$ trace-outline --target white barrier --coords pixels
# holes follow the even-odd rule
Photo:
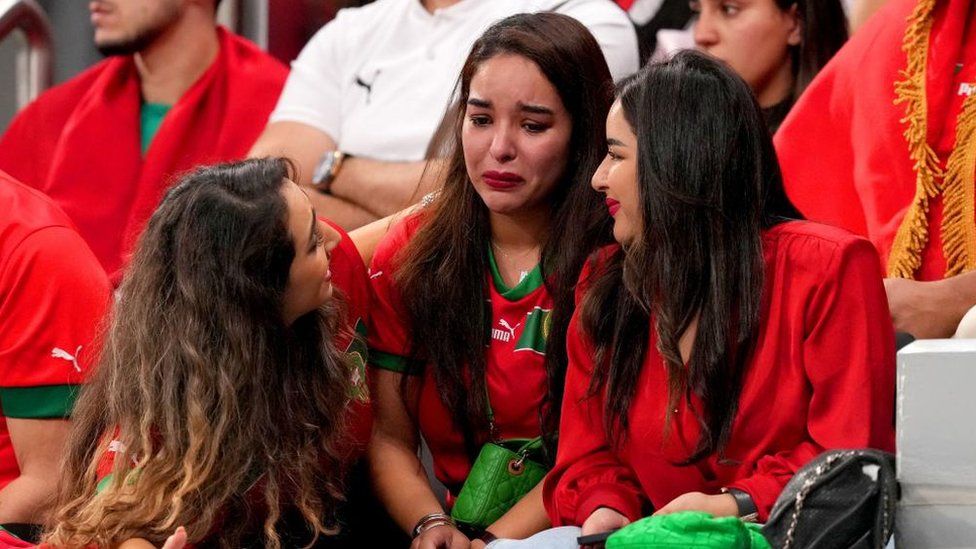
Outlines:
[[[898,352],[897,405],[897,469],[902,491],[896,523],[896,545],[898,549],[939,549],[976,547],[976,410],[976,339],[953,339],[949,340],[918,340]]]

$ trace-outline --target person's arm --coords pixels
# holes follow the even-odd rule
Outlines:
[[[374,408],[375,417],[374,429],[369,449],[370,468],[377,495],[392,517],[404,531],[410,533],[421,518],[429,514],[445,512],[434,494],[417,453],[419,447],[418,430],[409,413],[400,390],[400,381],[403,374],[377,369]],[[467,547],[469,543],[466,537],[451,525],[442,525],[428,529],[416,538],[412,546],[416,549],[431,549],[443,547],[452,549]],[[418,395],[418,384],[412,383],[411,395]]]
[[[335,145],[331,138],[324,132],[304,123],[288,121],[270,123],[247,155],[252,158],[272,156],[289,158],[296,168],[295,178],[297,183],[309,189],[308,195],[318,214],[333,221],[346,230],[354,229],[374,221],[377,217],[361,206],[335,196],[323,193],[311,185],[312,175],[318,161],[326,151],[334,149]]]
[[[514,539],[524,539],[550,527],[551,524],[543,504],[543,482],[541,482],[520,500],[508,511],[486,529],[497,538]]]
[[[93,355],[89,349],[98,325],[109,303],[109,285],[106,275],[83,240],[73,231],[64,227],[49,227],[34,232],[22,241],[5,261],[7,266],[0,275],[0,407],[5,418],[19,473],[0,493],[0,522],[40,522],[46,518],[53,501],[59,463],[68,431],[67,421],[78,386]]]
[[[896,331],[908,333],[918,339],[949,338],[955,333],[963,316],[976,305],[976,271],[941,280],[923,282],[897,278],[885,278],[885,287],[892,319]]]
[[[842,245],[825,269],[814,291],[802,297],[805,301],[804,337],[801,351],[802,367],[812,390],[807,409],[807,439],[792,447],[757,460],[754,473],[727,486],[748,493],[756,506],[759,521],[764,522],[781,491],[796,471],[825,450],[841,448],[875,448],[887,451],[894,450],[895,365],[894,334],[890,324],[876,251],[869,242],[860,239]]]
[[[270,123],[249,152],[248,157],[280,156],[291,159],[297,169],[296,182],[311,189],[310,195],[317,212],[335,221],[346,229],[353,229],[384,216],[390,215],[416,202],[436,186],[440,165],[439,161],[387,162],[367,158],[347,157],[343,162],[336,178],[330,183],[328,193],[324,194],[312,185],[312,176],[319,161],[325,153],[337,149],[334,140],[326,133],[307,124],[291,121],[280,121]]]
[[[569,360],[560,426],[560,443],[557,454],[556,465],[544,482],[543,500],[550,520],[554,526],[576,525],[583,527],[584,535],[594,534],[622,526],[641,517],[646,499],[633,472],[615,456],[606,435],[603,420],[604,399],[602,395],[588,396],[590,379],[593,368],[592,349],[581,334],[578,309],[569,327],[567,350]]]
[[[408,162],[388,162],[359,157],[345,158],[337,176],[330,186],[329,193],[350,202],[361,206],[375,216],[380,217],[391,215],[419,201],[423,196],[437,188],[440,180],[443,161],[439,160]]]
[[[6,418],[7,427],[20,471],[20,475],[0,490],[0,524],[13,523],[47,524],[59,474],[59,463],[69,431],[69,422],[65,420]]]
[[[377,247],[393,225],[402,219],[426,207],[425,203],[417,203],[405,209],[360,227],[348,233],[349,238],[358,251],[365,264],[369,265],[372,261],[373,256]]]
[[[373,383],[374,427],[368,451],[371,474],[377,495],[391,516],[405,532],[411,533],[421,518],[430,514],[445,512],[434,493],[418,456],[419,428],[414,419],[419,413],[421,377],[410,377],[405,392],[400,389],[405,373],[410,344],[406,313],[393,277],[394,265],[392,259],[409,239],[406,222],[396,226],[379,245],[370,267],[371,304],[369,334],[369,361]],[[452,526],[442,524],[428,529],[413,540],[414,549],[432,549],[436,548],[465,549],[469,544],[469,540]]]

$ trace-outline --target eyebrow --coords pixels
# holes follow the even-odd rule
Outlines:
[[[623,147],[627,147],[627,145],[623,142],[617,139],[613,138],[608,138],[607,141],[607,145],[610,146]]]
[[[547,107],[541,105],[527,104],[522,104],[521,102],[518,104],[521,111],[536,114],[551,115],[555,114],[553,110]],[[488,109],[492,107],[492,102],[477,98],[469,98],[467,104],[471,106]]]
[[[312,213],[309,233],[308,240],[309,244],[307,248],[309,250],[313,249],[315,242],[315,228],[317,216],[314,208],[311,208],[311,213]]]

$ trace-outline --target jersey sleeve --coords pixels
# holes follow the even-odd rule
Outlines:
[[[409,226],[414,224],[415,217],[410,217],[396,224],[381,241],[377,247],[370,267],[371,313],[369,332],[370,365],[380,369],[402,373],[407,369],[407,357],[410,352],[410,335],[406,311],[402,304],[401,297],[393,276],[398,253],[405,247],[409,240]]]
[[[633,471],[616,457],[607,438],[604,425],[604,398],[600,395],[589,395],[589,386],[594,366],[592,349],[580,326],[580,311],[578,307],[568,328],[567,341],[568,366],[560,422],[560,440],[565,443],[559,445],[556,464],[545,480],[543,498],[545,507],[553,526],[580,525],[599,507],[613,508],[633,521],[641,517],[647,501]],[[591,261],[580,278],[602,271],[602,267]]]
[[[304,123],[328,134],[337,145],[341,141],[342,101],[342,58],[343,30],[348,24],[348,15],[341,10],[335,19],[328,23],[313,36],[292,63],[291,70],[276,107],[269,118],[270,122],[290,121]]]
[[[344,316],[346,324],[337,336],[337,348],[343,352],[351,377],[351,400],[347,412],[346,430],[352,456],[357,457],[365,449],[371,434],[373,417],[370,399],[371,390],[368,372],[366,367],[368,354],[367,341],[367,327],[369,320],[370,293],[367,270],[358,251],[347,234],[337,225],[328,220],[323,220],[340,233],[341,241],[332,253],[330,268],[333,283],[340,292],[344,303]]]
[[[0,403],[4,416],[15,418],[60,418],[69,415],[76,393],[76,386],[82,382],[85,372],[95,358],[94,337],[108,305],[110,292],[107,277],[84,241],[73,231],[64,227],[48,227],[28,235],[5,261],[0,277]]]
[[[849,448],[873,448],[889,451],[894,449],[895,360],[893,333],[877,255],[871,244],[863,239],[850,239],[839,248],[810,293],[804,292],[802,299],[807,299],[802,356],[804,369],[813,392],[808,406],[807,438],[794,447],[759,459],[752,475],[738,480],[730,486],[750,493],[757,507],[760,521],[764,521],[784,486],[800,468],[825,450]]]

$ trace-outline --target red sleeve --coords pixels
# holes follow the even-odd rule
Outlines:
[[[110,291],[106,275],[83,240],[72,230],[62,227],[49,227],[34,232],[22,241],[5,261],[0,277],[0,403],[4,416],[22,418],[54,418],[68,415],[76,392],[73,387],[80,383],[95,354],[92,346],[95,333],[109,302]]]
[[[370,351],[369,362],[371,366],[390,371],[402,372],[406,370],[407,362],[405,357],[409,355],[410,333],[407,324],[407,315],[402,305],[399,292],[393,279],[396,256],[407,244],[416,224],[416,216],[407,218],[393,226],[376,248],[370,268],[371,308],[372,312],[368,338]]]
[[[0,549],[18,549],[39,547],[47,549],[50,546],[44,545],[37,546],[29,542],[21,540],[9,532],[0,528]]]
[[[876,250],[868,241],[853,238],[841,244],[833,259],[819,280],[806,308],[802,357],[804,370],[813,391],[807,413],[809,439],[792,449],[764,457],[758,461],[753,475],[739,480],[730,486],[749,493],[756,504],[761,522],[765,520],[777,497],[794,473],[824,450],[847,448],[875,448],[887,451],[894,451],[895,358],[893,333]]]
[[[370,385],[366,365],[368,353],[366,340],[369,317],[370,292],[366,267],[354,244],[343,229],[327,219],[322,219],[340,234],[341,240],[332,253],[330,268],[333,284],[341,293],[344,302],[346,326],[337,336],[337,347],[343,352],[350,371],[352,386],[351,402],[348,411],[347,432],[352,445],[353,457],[357,457],[364,451],[371,434],[373,417],[370,399]]]
[[[555,467],[546,478],[544,486],[544,503],[553,526],[580,525],[599,507],[611,508],[623,514],[633,521],[639,519],[646,499],[633,472],[618,460],[612,451],[604,429],[604,398],[600,396],[587,397],[593,367],[592,350],[580,328],[579,308],[569,324],[567,341],[568,367],[560,423],[560,440]],[[587,280],[591,273],[598,270],[589,261],[581,274],[581,280]]]
[[[853,87],[849,65],[860,62],[860,48],[845,48],[820,72],[793,107],[776,134],[774,140],[788,197],[806,218],[845,229],[863,236],[868,235],[863,206],[855,187],[855,169],[852,136]]]
[[[321,219],[339,233],[341,238],[339,243],[332,253],[330,267],[333,284],[341,293],[347,323],[346,330],[340,334],[337,341],[339,348],[348,352],[360,343],[365,345],[366,331],[369,320],[370,292],[367,270],[358,251],[346,232],[340,227],[327,219]],[[365,353],[365,348],[361,352]]]

